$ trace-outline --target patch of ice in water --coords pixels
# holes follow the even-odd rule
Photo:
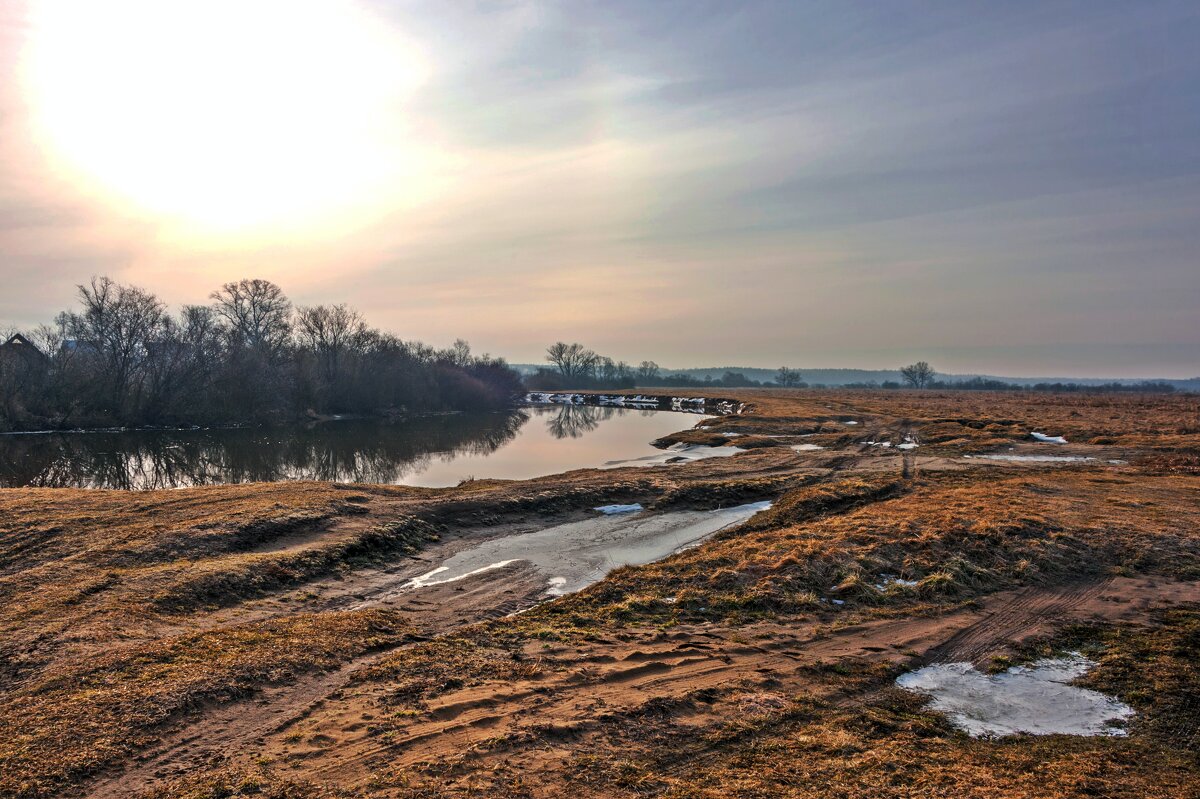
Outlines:
[[[791,449],[801,452],[810,451],[815,451],[824,450],[825,447],[813,444],[803,443],[802,444],[792,445]]]
[[[1092,690],[1072,686],[1068,683],[1089,671],[1096,664],[1076,652],[1068,656],[1040,660],[1028,666],[1018,666],[996,675],[982,674],[969,663],[934,664],[903,675],[895,680],[898,686],[932,696],[931,708],[946,714],[952,723],[975,737],[994,737],[1017,734],[1125,735],[1124,730],[1111,724],[1133,716],[1133,709],[1116,699]]]
[[[1037,440],[1044,443],[1063,444],[1069,443],[1063,436],[1051,436],[1038,432],[1031,432],[1031,436]]]
[[[621,514],[638,512],[643,510],[643,506],[639,504],[636,503],[632,504],[618,504],[595,507],[594,510],[607,515]]]

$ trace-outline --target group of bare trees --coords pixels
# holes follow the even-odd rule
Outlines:
[[[547,348],[546,359],[551,368],[544,368],[526,379],[527,387],[538,390],[556,390],[566,388],[582,388],[615,389],[631,388],[639,381],[639,375],[650,369],[657,375],[658,367],[651,362],[644,362],[636,369],[625,362],[602,356],[578,343],[569,344],[559,341]]]
[[[371,328],[356,311],[342,304],[295,308],[278,286],[263,279],[227,283],[210,295],[209,305],[186,305],[175,316],[149,291],[101,277],[79,287],[79,308],[59,314],[52,325],[44,325],[26,336],[32,346],[14,356],[12,347],[0,348],[0,429],[106,425],[249,423],[286,420],[309,412],[367,414],[408,411],[507,407],[521,393],[520,377],[500,359],[474,356],[465,341],[441,351]]]

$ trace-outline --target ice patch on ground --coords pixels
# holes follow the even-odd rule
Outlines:
[[[858,425],[859,423],[858,421],[850,420],[841,422],[845,425]]]
[[[792,445],[791,449],[801,452],[825,450],[825,447],[813,444],[803,443],[802,444]]]
[[[638,467],[646,467],[668,465],[716,457],[728,457],[748,451],[742,448],[729,446],[723,447],[716,447],[704,445],[689,445],[680,443],[672,446],[660,453],[639,458],[606,462],[601,468]]]
[[[597,399],[597,404],[607,406],[657,408],[659,404],[659,400],[654,397],[639,395],[632,396],[618,395],[599,395]]]
[[[984,454],[982,455],[964,455],[965,458],[981,459],[999,461],[1026,462],[1061,463],[1091,461],[1095,458],[1088,456],[1061,456],[1039,455],[993,454]]]
[[[595,507],[594,510],[606,515],[612,515],[639,512],[643,510],[643,506],[639,504],[636,503],[632,504],[618,504]]]
[[[1133,709],[1118,700],[1095,691],[1068,684],[1088,671],[1096,664],[1076,652],[1064,657],[1039,660],[1031,665],[1014,667],[995,675],[982,674],[970,663],[934,664],[903,675],[896,680],[897,686],[932,696],[931,708],[946,714],[952,723],[975,737],[994,737],[1017,734],[1125,735],[1125,730],[1112,725],[1134,715]]]
[[[1044,443],[1063,444],[1069,443],[1063,436],[1051,436],[1038,432],[1031,432],[1030,435],[1037,440]]]

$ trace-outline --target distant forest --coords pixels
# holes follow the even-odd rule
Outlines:
[[[436,411],[496,409],[513,405],[523,392],[520,375],[499,358],[472,355],[469,345],[461,340],[443,351],[369,327],[358,313],[344,305],[293,306],[279,286],[261,279],[226,283],[211,294],[207,305],[186,305],[174,317],[157,297],[141,288],[101,277],[79,287],[79,307],[59,313],[52,324],[0,338],[0,430],[61,429],[84,427],[257,424],[336,414],[381,415]]]
[[[525,371],[525,383],[531,390],[556,391],[579,389],[614,390],[636,388],[727,388],[750,387],[777,388],[828,388],[899,390],[905,388],[961,391],[1028,391],[1077,393],[1100,392],[1172,393],[1178,389],[1171,382],[1160,380],[1136,381],[1050,381],[1008,380],[978,376],[960,377],[939,374],[924,361],[895,369],[866,372],[859,370],[810,370],[781,367],[775,371],[761,369],[687,370],[666,370],[653,361],[642,361],[636,366],[601,355],[578,343],[557,342],[547,349],[547,366],[516,365]],[[885,379],[835,379],[841,376],[880,375]],[[810,375],[826,376],[834,382],[809,382],[804,379]],[[769,379],[748,378],[747,373],[764,377]]]

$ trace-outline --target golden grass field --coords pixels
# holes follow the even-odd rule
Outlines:
[[[450,489],[304,484],[257,484],[142,493],[49,489],[0,489],[0,796],[11,797],[497,797],[1200,797],[1200,397],[803,390],[726,392],[748,404],[744,413],[715,420],[663,440],[747,448],[738,456],[654,469],[585,470],[527,481],[475,481]],[[608,502],[641,502],[650,510],[716,507],[763,499],[776,502],[749,522],[654,564],[619,569],[583,592],[536,605],[541,588],[519,569],[378,603],[372,591],[430,568],[416,557],[451,551],[473,537],[546,527]],[[1099,664],[1083,683],[1119,698],[1138,712],[1126,736],[969,738],[892,681],[913,666],[953,658],[992,668],[1067,649],[1084,651]],[[1091,461],[1035,465],[964,457],[998,452],[1041,453],[1049,447]],[[1033,429],[1067,437],[1067,446],[1034,444]],[[919,442],[908,452],[863,442]],[[913,582],[878,587],[886,574]]]

